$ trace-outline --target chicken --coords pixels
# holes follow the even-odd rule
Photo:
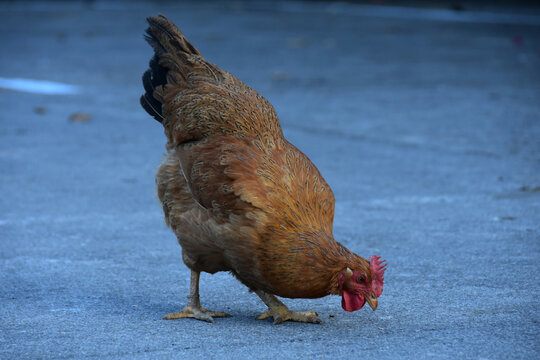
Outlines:
[[[268,101],[231,74],[206,61],[199,52],[166,17],[159,15],[147,19],[149,26],[146,32],[146,39],[155,52],[143,77],[145,93],[141,98],[142,107],[163,125],[167,141],[167,154],[156,175],[157,188],[167,224],[175,234],[182,249],[182,259],[191,271],[191,286],[186,307],[181,311],[167,315],[165,319],[193,318],[213,322],[215,317],[229,316],[223,312],[211,311],[201,307],[199,295],[199,276],[202,271],[212,274],[221,271],[229,271],[241,282],[260,297],[269,309],[257,319],[273,318],[275,324],[287,321],[322,323],[316,312],[292,312],[276,296],[288,298],[320,298],[331,294],[342,295],[342,309],[351,312],[362,308],[366,302],[375,310],[382,291],[386,263],[377,256],[371,256],[369,260],[354,254],[333,238],[334,194],[311,160],[285,139],[275,111]]]

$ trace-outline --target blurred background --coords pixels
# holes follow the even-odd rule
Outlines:
[[[0,297],[0,358],[130,358],[294,357],[467,358],[536,358],[540,351],[538,260],[540,249],[540,4],[530,1],[379,1],[0,1]],[[153,52],[143,39],[146,17],[160,13],[170,18],[209,61],[230,72],[265,96],[275,106],[287,138],[311,158],[333,189],[336,198],[335,237],[359,255],[381,254],[390,263],[378,311],[348,314],[341,311],[338,298],[284,301],[294,309],[315,309],[326,322],[321,327],[299,324],[277,326],[253,319],[265,306],[228,274],[202,275],[201,294],[204,305],[234,314],[211,325],[193,321],[160,321],[162,315],[182,308],[189,289],[188,274],[174,236],[165,226],[153,179],[165,151],[163,128],[140,108],[141,77]]]

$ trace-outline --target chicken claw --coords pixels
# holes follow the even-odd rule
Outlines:
[[[185,318],[192,318],[213,323],[214,321],[214,317],[227,317],[232,316],[228,314],[223,312],[211,311],[203,308],[199,306],[199,307],[191,305],[187,305],[182,311],[168,314],[162,319],[169,320]]]
[[[192,318],[213,323],[214,321],[214,317],[227,317],[232,316],[226,313],[208,310],[204,308],[200,305],[199,288],[199,284],[200,272],[192,270],[191,272],[190,293],[188,297],[188,303],[182,311],[168,314],[162,319],[169,320],[187,318]]]
[[[274,319],[274,325],[280,324],[286,321],[304,322],[309,323],[321,324],[322,322],[317,313],[313,311],[299,312],[295,312],[288,309],[286,305],[285,305],[274,296],[261,291],[256,291],[257,295],[263,300],[268,307],[267,311],[257,316],[257,320],[264,320],[271,317]]]
[[[274,325],[280,324],[286,321],[304,322],[309,323],[321,324],[322,320],[319,318],[317,313],[313,311],[299,312],[295,312],[291,311],[286,307],[283,309],[280,308],[273,311],[269,310],[257,316],[257,320],[264,320],[272,316],[274,320]]]

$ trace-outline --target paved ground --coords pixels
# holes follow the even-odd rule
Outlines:
[[[49,95],[0,89],[0,358],[111,358],[115,359],[170,358],[410,358],[538,358],[540,350],[539,299],[540,213],[540,33],[538,11],[508,9],[490,14],[446,11],[442,5],[436,12],[393,10],[347,4],[293,2],[274,5],[267,3],[110,3],[100,2],[34,3],[4,2],[0,3],[0,77],[55,81],[79,87],[76,95]],[[153,178],[165,148],[161,126],[139,108],[140,77],[152,52],[142,39],[145,17],[160,12],[173,19],[207,58],[230,71],[265,95],[276,107],[288,138],[311,157],[333,188],[336,196],[335,237],[364,257],[378,253],[389,261],[384,292],[377,312],[364,309],[353,314],[342,312],[338,296],[311,300],[284,300],[294,309],[316,309],[326,322],[320,326],[290,323],[277,326],[253,319],[265,306],[228,274],[202,275],[202,302],[208,307],[230,312],[234,316],[211,324],[195,321],[160,321],[161,316],[184,306],[189,273],[181,261],[179,246],[163,222]]]

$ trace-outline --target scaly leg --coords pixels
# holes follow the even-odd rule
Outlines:
[[[188,302],[186,306],[182,311],[166,315],[163,319],[170,320],[174,319],[187,318],[193,318],[204,321],[210,322],[214,322],[214,317],[227,317],[231,315],[223,312],[218,312],[207,310],[201,307],[200,303],[199,290],[199,282],[200,272],[195,271],[191,269],[190,295],[188,297]]]
[[[287,321],[291,321],[312,323],[321,324],[322,320],[318,317],[316,312],[311,311],[303,312],[295,312],[291,311],[280,301],[275,296],[259,290],[256,293],[268,307],[268,310],[257,317],[258,320],[263,320],[273,316],[274,324],[279,324]]]

